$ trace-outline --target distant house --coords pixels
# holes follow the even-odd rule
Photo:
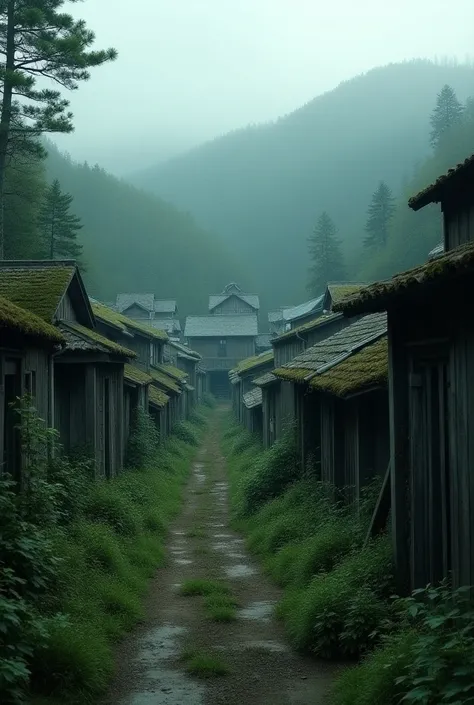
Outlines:
[[[257,431],[263,435],[262,402],[262,396],[261,389],[255,387],[251,382],[255,377],[273,369],[274,354],[271,350],[241,361],[229,374],[232,390],[232,401],[234,414],[237,420],[251,431]]]
[[[187,376],[187,390],[189,394],[191,406],[202,401],[203,389],[198,380],[200,374],[203,374],[199,370],[199,364],[201,359],[201,355],[187,346],[181,344],[170,340],[165,346],[164,361],[170,363],[184,372]]]
[[[51,426],[53,421],[52,374],[53,366],[53,356],[65,343],[65,339],[59,330],[32,313],[13,304],[10,300],[0,297],[0,474],[7,471],[16,481],[21,481],[22,455],[17,416],[13,407],[18,398],[30,394],[39,414]]]
[[[209,296],[209,313],[212,315],[219,315],[223,314],[232,315],[237,314],[258,315],[260,305],[258,295],[244,293],[240,287],[236,283],[231,283],[226,286],[221,294]]]
[[[117,295],[115,306],[116,310],[129,318],[144,322],[153,327],[166,331],[170,337],[179,340],[181,332],[181,326],[178,317],[178,312],[177,301],[170,299],[156,299],[153,293],[121,293]]]
[[[388,316],[389,376],[391,458],[391,525],[399,590],[404,591],[435,583],[451,574],[454,586],[474,584],[474,480],[473,469],[474,445],[474,326],[471,312],[474,289],[474,155],[411,199],[409,204],[415,211],[431,203],[440,203],[444,221],[444,252],[420,266],[368,287],[340,302],[337,307],[349,316],[387,310]]]
[[[0,263],[0,295],[34,313],[48,323],[57,326],[66,343],[54,358],[54,393],[51,420],[60,433],[60,439],[67,453],[86,450],[95,461],[96,475],[110,477],[122,469],[124,448],[123,427],[123,387],[124,365],[136,356],[134,352],[105,338],[96,329],[96,321],[78,269],[73,261],[5,261]]]
[[[185,338],[190,348],[199,353],[202,359],[200,364],[206,371],[209,377],[209,389],[216,396],[225,397],[229,396],[229,383],[228,374],[241,360],[255,355],[258,332],[258,321],[256,313],[248,314],[239,313],[223,315],[214,314],[207,316],[188,316],[185,325]]]

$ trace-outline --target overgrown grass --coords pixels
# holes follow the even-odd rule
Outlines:
[[[201,679],[205,679],[227,675],[230,671],[229,666],[219,657],[211,653],[193,649],[190,649],[183,652],[181,659],[185,664],[186,671],[191,675]]]
[[[230,586],[218,580],[200,579],[190,579],[183,583],[180,591],[183,596],[201,596],[205,598],[203,603],[206,616],[213,621],[222,622],[229,622],[236,619],[236,612],[237,602],[232,596]]]
[[[181,594],[185,596],[207,596],[217,594],[230,594],[230,587],[226,584],[218,580],[202,579],[190,579],[183,582],[181,586]]]
[[[92,484],[88,489],[81,515],[65,531],[56,531],[52,536],[56,556],[60,559],[58,579],[54,595],[48,595],[46,606],[49,611],[63,613],[65,617],[52,629],[44,646],[35,653],[32,665],[32,691],[39,697],[58,698],[59,702],[78,703],[92,703],[106,688],[113,669],[113,644],[143,616],[142,599],[150,578],[164,559],[164,541],[170,520],[176,515],[181,503],[182,487],[189,473],[199,431],[186,424],[186,430],[192,429],[192,443],[174,438],[147,456],[146,467],[124,473],[115,479]]]
[[[229,463],[233,525],[245,532],[249,548],[261,558],[267,571],[278,584],[284,587],[284,596],[278,608],[278,615],[283,619],[290,641],[297,649],[311,652],[323,658],[356,657],[370,648],[391,628],[393,613],[389,598],[392,590],[392,572],[391,549],[388,539],[381,538],[362,550],[374,497],[379,489],[370,488],[359,512],[336,502],[334,488],[319,483],[311,468],[303,471],[299,464],[291,433],[265,452],[254,437],[231,423],[223,428],[223,446]]]

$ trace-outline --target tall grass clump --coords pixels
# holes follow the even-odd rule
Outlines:
[[[197,432],[195,427],[189,422],[183,421],[176,424],[173,428],[173,435],[178,439],[192,446],[197,446],[199,443],[199,436]]]
[[[195,446],[175,438],[164,446],[158,446],[158,435],[143,433],[151,425],[143,415],[137,418],[128,456],[133,467],[113,480],[92,481],[92,467],[86,461],[70,460],[61,455],[58,445],[52,462],[48,450],[58,441],[55,432],[45,428],[29,405],[19,410],[27,460],[22,491],[18,494],[13,482],[4,475],[0,481],[0,701],[11,704],[56,699],[60,702],[81,703],[94,701],[105,690],[113,668],[113,644],[143,616],[142,599],[149,579],[163,560],[166,528],[180,506],[182,486],[188,475]]]
[[[216,408],[217,404],[217,402],[215,398],[210,392],[207,392],[203,394],[202,401],[203,406],[208,407],[206,408],[212,409]]]

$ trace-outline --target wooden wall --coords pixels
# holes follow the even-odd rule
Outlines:
[[[459,194],[456,200],[443,204],[444,218],[444,225],[445,247],[448,250],[469,242],[474,241],[474,206],[472,193],[466,194]]]
[[[76,321],[77,319],[72,302],[69,295],[66,293],[61,300],[55,315],[55,320]]]
[[[210,311],[210,315],[231,314],[255,314],[258,312],[253,307],[235,295],[232,295]]]
[[[216,337],[190,338],[188,342],[190,347],[201,355],[203,359],[203,363],[207,368],[206,361],[211,360],[216,361],[219,359],[223,361],[227,359],[236,362],[255,355],[255,337],[230,337],[222,336],[222,338]],[[227,358],[219,358],[219,341],[224,338],[227,342]],[[222,369],[226,369],[225,365]]]

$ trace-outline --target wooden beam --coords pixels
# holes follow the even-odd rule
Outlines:
[[[391,500],[391,489],[390,478],[391,462],[389,461],[377,502],[372,516],[367,534],[364,543],[364,547],[366,547],[370,540],[372,538],[383,531],[386,527],[390,510]]]

